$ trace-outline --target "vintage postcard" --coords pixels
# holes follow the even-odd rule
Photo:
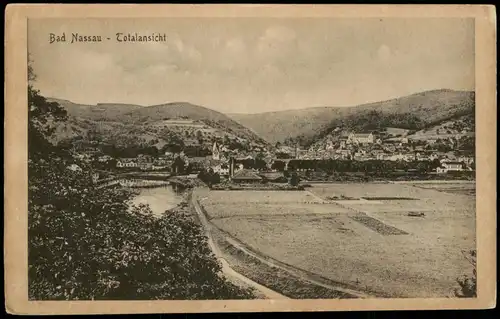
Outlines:
[[[488,309],[496,306],[496,190],[496,35],[494,6],[210,5],[46,5],[9,5],[6,10],[5,193],[5,283],[7,312],[19,314],[172,313],[422,309]]]

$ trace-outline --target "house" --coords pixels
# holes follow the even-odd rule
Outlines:
[[[339,148],[345,148],[348,143],[350,134],[342,134],[338,139]]]
[[[166,151],[165,154],[164,154],[167,159],[173,159],[174,157],[174,153],[172,152]]]
[[[399,161],[406,160],[406,156],[400,153],[398,154],[393,154],[392,156],[388,157],[388,160],[393,161]]]
[[[118,160],[116,166],[118,168],[134,168],[138,167],[138,164],[136,163],[134,158],[122,158]]]
[[[100,156],[98,159],[99,162],[105,162],[109,161],[113,159],[111,156],[107,155],[102,155],[104,156]]]
[[[234,173],[234,174],[231,178],[232,182],[237,183],[259,183],[262,181],[262,177],[261,177],[252,171],[248,169],[243,169]]]
[[[469,156],[462,156],[458,157],[457,161],[464,163],[469,166],[474,162],[474,158]]]
[[[153,162],[153,157],[151,155],[143,154],[139,154],[137,157],[137,162],[140,163],[149,163]]]
[[[438,167],[437,169],[437,173],[446,173],[452,171],[463,171],[464,169],[464,163],[460,162],[452,161],[446,161],[441,163],[441,167]]]
[[[373,133],[350,133],[347,140],[346,144],[373,144],[375,139]]]
[[[140,162],[138,165],[139,168],[144,171],[148,170],[152,170],[153,166],[153,163],[151,162]]]
[[[170,170],[171,168],[171,166],[164,164],[166,165],[162,165],[152,164],[151,169],[152,170]]]
[[[165,157],[158,157],[153,160],[153,164],[157,166],[163,166],[167,165],[168,161],[169,162],[167,158]]]
[[[228,164],[226,163],[221,163],[211,167],[213,171],[221,176],[228,176],[230,172],[230,169]]]
[[[437,139],[428,139],[426,140],[427,144],[432,145],[436,143],[437,141]]]
[[[200,145],[199,141],[197,139],[189,138],[188,138],[183,140],[185,147],[195,147]]]
[[[391,156],[385,153],[379,153],[375,154],[376,159],[379,160],[390,160],[390,158]]]
[[[254,157],[250,155],[248,155],[244,157],[238,157],[234,159],[237,161],[253,160],[254,158]]]

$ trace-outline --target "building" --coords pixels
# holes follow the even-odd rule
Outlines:
[[[164,170],[169,171],[171,170],[171,166],[169,165],[162,165],[152,164],[151,169],[152,170]]]
[[[153,164],[157,166],[161,166],[168,165],[169,161],[166,157],[158,157],[154,159],[153,160]]]
[[[142,170],[144,171],[148,170],[152,170],[153,168],[153,163],[151,162],[140,162],[142,163],[138,163],[138,167]]]
[[[474,162],[474,158],[470,156],[461,156],[456,159],[460,162],[464,163],[469,166],[473,164]]]
[[[348,136],[346,143],[349,144],[373,144],[375,139],[373,133],[350,133]]]
[[[230,171],[229,164],[225,163],[221,163],[211,167],[213,171],[221,176],[229,176]]]
[[[345,148],[348,142],[349,138],[349,136],[348,136],[342,135],[344,136],[340,136],[339,141],[339,147],[340,149]]]
[[[247,169],[241,169],[243,170],[236,171],[232,177],[231,176],[231,181],[235,183],[259,183],[262,181],[262,177],[261,177],[252,171]]]
[[[446,162],[442,162],[440,167],[437,168],[437,173],[446,173],[452,171],[463,171],[464,169],[464,163],[460,162],[453,161],[450,161]]]
[[[109,161],[113,159],[111,156],[107,155],[102,155],[104,156],[100,156],[98,159],[99,162],[105,162]]]
[[[191,138],[188,138],[183,140],[185,148],[186,147],[195,147],[200,146],[199,140]]]
[[[117,161],[116,167],[119,168],[134,168],[138,167],[138,165],[134,158],[122,158]]]
[[[152,163],[154,159],[153,158],[151,155],[139,154],[136,159],[139,164],[146,163]]]
[[[173,159],[174,157],[174,153],[172,152],[166,151],[164,155],[167,159]]]
[[[219,149],[217,143],[218,142],[214,142],[212,150],[212,159],[217,160],[221,159],[220,158],[220,154]]]

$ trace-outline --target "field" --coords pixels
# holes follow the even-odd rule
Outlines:
[[[420,183],[317,184],[305,191],[278,192],[254,191],[215,191],[206,193],[201,202],[214,225],[260,254],[302,270],[316,274],[358,290],[381,296],[404,297],[445,297],[453,295],[453,289],[457,287],[456,278],[473,271],[463,254],[463,250],[475,249],[475,197],[446,191],[450,189],[471,189],[475,185],[470,183],[442,184]],[[353,198],[349,200],[327,200],[338,196]],[[380,198],[373,200],[362,199],[371,197]]]

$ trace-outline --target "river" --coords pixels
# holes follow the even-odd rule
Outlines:
[[[155,188],[143,188],[139,189],[140,193],[133,198],[131,202],[132,205],[144,204],[148,204],[155,215],[160,216],[162,215],[164,211],[174,208],[181,203],[182,199],[183,199],[181,191],[176,190],[173,186],[169,185],[170,186],[166,186]]]

